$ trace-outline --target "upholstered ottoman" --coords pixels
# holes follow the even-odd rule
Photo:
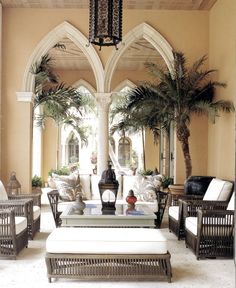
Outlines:
[[[167,242],[160,230],[144,228],[87,228],[71,227],[69,228],[56,228],[48,237],[46,243],[46,255],[47,275],[50,283],[52,278],[74,278],[90,280],[96,279],[107,280],[112,279],[125,280],[166,280],[171,283],[171,272],[170,255],[167,249]]]

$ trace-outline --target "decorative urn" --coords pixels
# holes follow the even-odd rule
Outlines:
[[[128,194],[126,198],[126,202],[127,202],[129,208],[134,208],[135,206],[136,200],[137,202],[137,198],[134,194],[134,191],[133,190],[129,190]]]

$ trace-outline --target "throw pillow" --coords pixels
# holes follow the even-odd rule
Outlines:
[[[72,174],[68,176],[58,176],[54,178],[54,181],[57,189],[59,193],[60,199],[64,201],[75,201],[77,195],[79,195],[79,194],[83,196],[82,185],[81,187],[79,175]]]
[[[1,180],[0,183],[0,200],[8,200],[8,196],[4,186]]]
[[[153,202],[156,198],[155,192],[150,185],[149,181],[149,176],[145,177],[141,176],[138,176],[134,184],[134,185],[133,189],[135,193],[135,195],[139,201],[144,201]],[[152,177],[151,175],[150,177]]]

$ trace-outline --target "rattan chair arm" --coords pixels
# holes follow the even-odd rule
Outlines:
[[[61,220],[60,218],[61,212],[58,211],[59,194],[58,190],[53,190],[47,193],[47,194],[49,202],[53,215],[56,227],[59,227],[61,224]]]
[[[170,204],[171,202],[171,206],[177,206],[179,205],[179,201],[182,200],[182,201],[187,200],[202,200],[202,196],[198,195],[184,195],[186,194],[180,195],[170,194],[171,199]]]
[[[12,235],[14,238],[16,234],[15,227],[15,213],[14,209],[0,209],[0,239],[6,240],[4,239],[10,235]]]
[[[215,209],[222,210],[226,210],[228,203],[229,202],[223,201],[216,201],[198,200],[191,200],[185,201],[187,200],[183,201],[182,200],[183,212],[183,216],[184,220],[185,218],[190,216],[195,217],[197,216],[197,211],[200,209],[204,209],[211,210]]]
[[[37,206],[41,207],[41,194],[43,193],[22,193],[24,194],[13,195],[9,195],[8,198],[11,199],[21,199],[32,198],[33,200],[33,204]]]
[[[198,210],[197,214],[198,220],[198,235],[200,235],[200,233],[204,233],[206,235],[207,233],[212,235],[213,236],[220,233],[222,237],[225,235],[225,237],[230,234],[230,235],[234,235],[234,211],[230,210],[206,210],[202,209],[204,210]]]
[[[28,198],[24,199],[22,199],[16,200],[17,199],[9,200],[1,200],[0,203],[0,209],[14,209],[14,212],[16,216],[23,216],[27,218],[28,224],[33,222],[33,200]]]

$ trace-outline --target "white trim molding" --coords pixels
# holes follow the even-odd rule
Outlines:
[[[32,102],[32,101],[34,94],[33,92],[16,92],[17,101],[22,102]]]
[[[143,38],[147,40],[160,54],[164,60],[169,70],[172,71],[173,69],[172,64],[173,66],[173,49],[164,37],[157,31],[152,27],[146,23],[142,23],[127,33],[123,39],[122,43],[119,47],[119,50],[112,53],[107,62],[105,68],[105,81],[104,86],[105,92],[110,91],[112,78],[118,62],[122,55],[128,47],[138,39]]]
[[[22,88],[23,91],[33,91],[34,75],[30,72],[30,68],[32,64],[38,61],[44,55],[48,52],[50,48],[51,48],[63,38],[66,37],[73,41],[78,48],[82,51],[88,60],[90,64],[96,79],[97,91],[104,91],[104,71],[103,66],[99,57],[96,51],[92,45],[88,45],[88,39],[77,29],[68,22],[65,21],[59,25],[49,32],[38,44],[31,55],[27,64],[24,74]]]

